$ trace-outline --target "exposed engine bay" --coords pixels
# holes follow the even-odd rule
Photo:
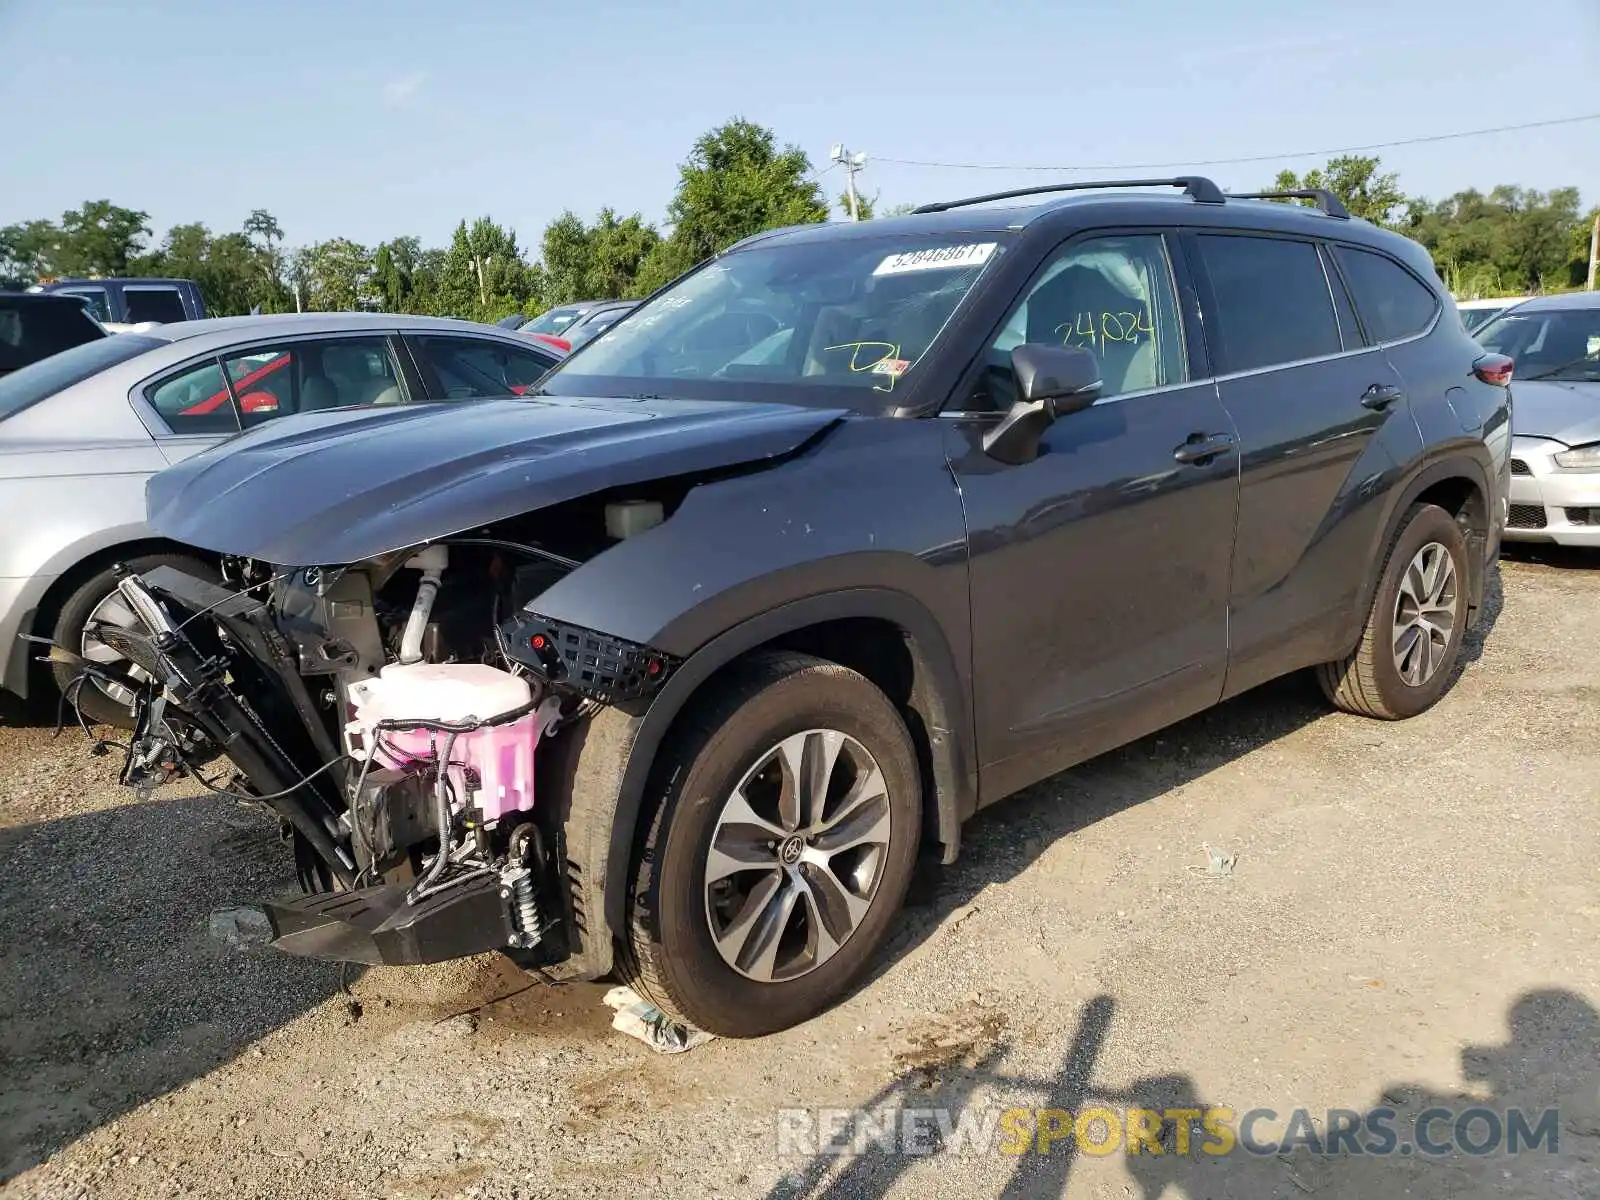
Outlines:
[[[138,692],[122,781],[144,793],[180,777],[270,805],[281,818],[305,897],[266,905],[280,949],[312,957],[377,964],[431,963],[499,947],[530,968],[559,963],[570,953],[558,804],[540,793],[544,750],[602,705],[647,697],[677,665],[669,655],[539,615],[537,596],[598,552],[665,521],[676,497],[647,493],[618,499],[588,499],[353,564],[282,569],[243,558],[224,558],[223,586],[168,568],[120,575],[118,589],[145,629],[102,628],[99,635],[151,678],[120,678]],[[225,757],[238,773],[226,784],[217,763]]]

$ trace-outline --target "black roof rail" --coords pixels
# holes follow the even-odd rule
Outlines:
[[[925,204],[913,210],[914,215],[941,212],[954,208],[980,204],[999,200],[1069,191],[1114,188],[1155,187],[1177,187],[1182,189],[1198,203],[1225,204],[1226,197],[1217,185],[1209,179],[1201,176],[1183,176],[1171,178],[1085,181],[1041,186],[1006,191],[950,201]]]
[[[1315,200],[1319,209],[1324,213],[1335,218],[1347,220],[1351,219],[1351,215],[1342,202],[1330,190],[1319,188],[1301,189],[1247,193],[1228,193],[1228,198],[1273,200],[1278,199],[1308,199]]]

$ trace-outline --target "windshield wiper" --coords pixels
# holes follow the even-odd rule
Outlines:
[[[1530,381],[1535,380],[1550,379],[1569,369],[1582,365],[1592,363],[1600,366],[1600,360],[1589,354],[1585,355],[1578,358],[1541,372],[1526,376],[1525,379]]]

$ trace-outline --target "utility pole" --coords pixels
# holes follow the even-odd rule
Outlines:
[[[843,166],[847,173],[847,195],[851,221],[859,221],[858,201],[855,180],[856,173],[865,168],[868,159],[865,153],[850,153],[843,144],[834,144],[831,150],[830,159],[836,165]]]
[[[1597,213],[1591,233],[1589,264],[1587,280],[1587,290],[1596,290],[1597,282],[1597,272],[1600,272],[1600,213]]]

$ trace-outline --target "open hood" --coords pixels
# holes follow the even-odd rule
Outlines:
[[[158,474],[146,486],[151,529],[178,542],[282,566],[338,565],[357,562],[578,497],[602,489],[748,463],[789,453],[846,414],[842,411],[758,403],[558,399],[481,401],[345,411],[274,420]]]

